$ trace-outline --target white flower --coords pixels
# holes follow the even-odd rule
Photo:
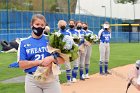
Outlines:
[[[94,37],[95,36],[94,42],[95,40],[95,42],[99,40],[99,38],[95,33]]]
[[[55,32],[55,36],[56,34],[58,37],[62,34],[59,32]]]
[[[95,35],[93,35],[89,38],[91,39],[95,39]]]
[[[72,50],[72,47],[74,43],[74,42],[71,36],[65,35],[63,39],[63,42],[67,42],[66,43],[64,47],[64,49],[70,50],[71,48]]]

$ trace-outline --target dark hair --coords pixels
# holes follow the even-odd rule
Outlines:
[[[87,26],[89,25],[85,22],[81,23],[84,24],[86,24]]]
[[[70,21],[73,21],[75,25],[75,20],[71,19],[69,21],[70,24]]]
[[[83,24],[82,23],[81,21],[77,21],[75,25],[77,26],[78,22],[79,23]]]

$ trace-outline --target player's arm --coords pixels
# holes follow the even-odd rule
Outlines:
[[[20,61],[18,61],[19,62],[19,66],[21,69],[27,69],[35,66],[39,66],[40,65],[40,66],[46,67],[49,66],[52,62],[56,63],[57,62],[57,64],[63,64],[64,63],[64,59],[60,57],[58,57],[56,59],[53,56],[49,56],[44,58],[44,59],[41,60],[35,60],[35,61],[20,60]],[[57,60],[57,61],[56,61]]]
[[[17,61],[19,64],[19,68],[23,69],[27,69],[32,67],[37,66],[41,63],[41,60],[32,61],[28,61],[27,58],[27,56],[25,46],[22,41],[21,41],[19,45],[18,52],[17,57],[18,55]]]
[[[22,69],[26,69],[36,66],[40,65],[42,62],[42,60],[30,61],[24,60],[20,60],[18,61],[19,63],[19,67]]]
[[[100,40],[100,37],[103,31],[103,29],[101,29],[98,33],[98,37]]]

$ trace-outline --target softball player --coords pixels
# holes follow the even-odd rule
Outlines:
[[[44,28],[45,30],[46,21],[45,17],[43,15],[39,14],[34,14],[36,15],[33,15],[31,22],[32,33],[31,36],[21,41],[19,45],[18,53],[18,57],[19,67],[24,70],[26,74],[25,81],[25,93],[61,93],[60,85],[58,76],[52,76],[56,78],[53,79],[53,81],[49,82],[50,83],[46,82],[41,83],[37,81],[33,78],[33,75],[39,65],[43,66],[44,67],[51,67],[51,62],[55,62],[55,60],[53,56],[48,52],[47,52],[48,50],[46,46],[48,45],[48,40],[46,40],[46,38],[43,34]],[[64,63],[64,60],[62,58],[58,57],[57,56],[58,64]],[[49,78],[51,78],[52,75],[51,74]]]
[[[75,36],[79,37],[79,32],[75,30],[75,21],[74,20],[70,20],[69,23],[69,29],[66,31],[69,31],[71,36],[74,37]],[[77,80],[76,79],[78,68],[79,63],[78,60],[75,60],[73,63],[74,69],[73,67],[72,74],[72,82],[76,82]]]
[[[110,43],[109,45],[111,36],[110,27],[110,26],[108,22],[105,22],[103,26],[103,29],[100,30],[98,34],[98,36],[100,40],[99,48],[100,54],[100,60],[99,64],[100,70],[100,74],[104,74],[105,73],[105,74],[109,74],[108,69],[108,65],[110,53]],[[103,72],[103,65],[104,67],[104,73]]]
[[[131,82],[140,92],[140,60],[137,60],[135,64],[135,66],[133,71],[134,72],[130,74],[132,75],[129,75],[128,79],[130,80],[130,84]]]
[[[79,70],[80,74],[80,80],[85,80],[84,75],[84,66],[85,56],[85,52],[84,52],[80,50],[79,51],[79,59],[78,60],[80,68]],[[81,41],[79,45],[79,46],[85,43],[84,38],[84,37],[86,34],[86,33],[82,28],[82,22],[78,21],[76,24],[77,30],[78,31],[80,35]],[[85,51],[85,50],[84,49],[84,51]]]
[[[85,45],[85,60],[83,64],[83,67],[85,67],[85,74],[84,76],[87,80],[89,77],[89,73],[88,75],[89,71],[90,59],[90,58],[92,51],[92,45]],[[91,34],[92,36],[93,32],[89,30],[88,29],[88,24],[87,23],[83,23],[83,29],[85,30],[86,34],[87,35]]]
[[[70,36],[70,31],[69,33],[66,29],[66,24],[67,26],[66,21],[62,20],[61,19],[58,23],[58,25],[59,31],[57,31],[61,33],[61,34]],[[67,81],[67,85],[70,85],[71,81],[71,66],[70,62],[65,62],[66,71]]]

